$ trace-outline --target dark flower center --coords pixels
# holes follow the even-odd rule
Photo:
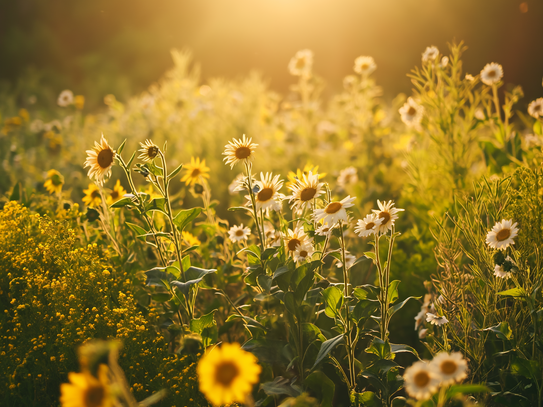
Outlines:
[[[383,220],[381,224],[381,225],[385,225],[390,221],[391,217],[390,213],[388,212],[382,211],[384,212],[380,212],[379,217],[380,219],[384,219]]]
[[[414,376],[414,381],[417,387],[424,387],[430,382],[430,378],[428,373],[423,371],[419,372]]]
[[[244,231],[241,229],[240,229],[236,231],[235,235],[238,236],[242,236],[244,235]]]
[[[158,155],[159,149],[157,146],[152,146],[148,148],[147,152],[147,156],[151,159],[153,159]]]
[[[454,373],[457,369],[457,365],[455,362],[448,360],[446,361],[444,361],[440,366],[441,371],[445,374],[449,375]]]
[[[114,157],[114,153],[111,149],[107,148],[107,149],[102,150],[98,153],[97,158],[98,165],[102,168],[105,169],[111,166],[113,162]]]
[[[191,177],[195,178],[196,177],[199,175],[200,175],[201,172],[199,168],[194,168],[196,169],[193,169],[191,173]]]
[[[271,199],[273,195],[274,192],[272,188],[263,188],[257,195],[258,200],[261,202],[265,202]]]
[[[366,230],[370,230],[373,229],[374,225],[375,227],[375,223],[374,222],[371,222],[367,223],[365,228]]]
[[[90,197],[94,199],[96,198],[100,198],[100,195],[99,190],[93,190],[91,193]]]
[[[502,229],[497,233],[496,237],[498,241],[503,241],[510,237],[511,233],[510,229]]]
[[[493,78],[497,76],[497,72],[494,70],[492,70],[488,72],[487,75],[489,78]]]
[[[296,62],[296,68],[299,69],[303,69],[305,67],[306,63],[305,58],[301,57],[303,58],[298,58],[298,60]]]
[[[413,116],[416,114],[417,110],[412,106],[411,105],[407,113],[408,115]]]
[[[245,146],[241,146],[243,147],[238,147],[235,152],[235,155],[237,159],[244,159],[250,156],[251,154],[251,149]]]
[[[301,201],[308,201],[312,199],[313,199],[316,194],[316,189],[311,187],[307,187],[301,191],[300,198]]]
[[[325,212],[328,214],[332,214],[336,213],[340,210],[342,209],[343,205],[339,202],[332,202],[325,208]]]
[[[227,361],[221,363],[217,368],[215,375],[216,381],[225,387],[229,386],[239,374],[239,369],[233,362]]]
[[[294,239],[290,239],[287,244],[289,250],[291,251],[295,251],[297,246],[302,243],[300,241],[299,239],[293,238]]]
[[[300,251],[299,255],[304,258],[308,256],[308,252],[304,250],[303,250],[301,251]]]
[[[105,396],[105,392],[103,386],[97,385],[91,385],[86,391],[84,397],[84,407],[101,407],[102,403]]]

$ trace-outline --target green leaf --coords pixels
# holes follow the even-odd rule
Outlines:
[[[353,310],[350,314],[351,318],[358,324],[362,319],[366,319],[370,317],[373,312],[377,309],[378,305],[377,301],[364,300],[360,300],[355,306]]]
[[[177,168],[172,171],[168,176],[168,180],[170,180],[174,178],[181,170],[183,166],[183,164],[180,164]]]
[[[261,259],[264,261],[269,259],[270,258],[277,252],[278,248],[279,247],[272,247],[265,249],[261,256]]]
[[[535,134],[540,136],[543,135],[543,126],[541,121],[537,120],[534,124],[533,126],[533,130]]]
[[[127,139],[124,139],[124,140],[121,144],[117,149],[116,153],[120,155],[122,152],[125,146]]]
[[[163,175],[163,169],[160,167],[156,166],[153,162],[149,161],[142,165],[150,172],[150,173],[158,177],[162,177]]]
[[[388,311],[390,317],[392,316],[405,305],[408,301],[412,299],[416,299],[417,300],[421,298],[420,296],[418,297],[410,296],[403,301],[389,308]]]
[[[354,289],[352,295],[359,300],[365,300],[367,297],[368,292],[362,288],[360,287],[358,287]]]
[[[314,278],[315,273],[311,271],[307,273],[297,286],[294,294],[296,302],[299,304],[301,304],[308,290],[313,286]]]
[[[134,206],[134,204],[131,198],[127,197],[125,197],[117,201],[110,206],[110,208],[119,208],[130,205]]]
[[[214,314],[216,310],[214,310],[209,313],[201,317],[196,319],[192,319],[190,322],[190,328],[191,332],[198,334],[202,334],[202,332],[205,328],[209,328],[216,325],[214,318]]]
[[[145,240],[145,237],[141,237],[146,234],[147,234],[147,231],[143,228],[140,226],[129,222],[125,222],[125,223],[130,229],[134,231],[137,237],[141,240]]]
[[[394,280],[389,284],[388,291],[388,303],[391,304],[393,303],[399,298],[398,287],[400,283],[400,280]]]
[[[289,270],[290,269],[286,266],[282,266],[282,267],[277,268],[274,273],[273,278],[274,279],[275,279],[283,274],[287,273]]]
[[[317,366],[338,344],[342,342],[344,338],[343,333],[333,338],[329,339],[322,343],[318,354],[314,364],[311,370],[314,370]]]
[[[132,163],[136,156],[136,152],[134,152],[129,160],[126,164],[127,168],[130,168]]]
[[[527,295],[523,288],[519,287],[515,288],[503,291],[496,293],[499,295],[517,297],[526,297]]]
[[[283,302],[287,311],[298,318],[299,314],[299,309],[297,305],[295,300],[294,293],[290,291],[284,293],[283,300]]]
[[[366,353],[374,354],[381,359],[388,359],[392,353],[390,345],[387,341],[383,341],[379,338],[374,338],[374,339],[369,347],[365,349]]]
[[[323,296],[325,303],[325,313],[328,317],[332,318],[336,318],[339,313],[339,311],[343,304],[344,299],[342,290],[341,290],[336,286],[331,286],[321,292]]]
[[[272,279],[271,277],[264,274],[262,274],[257,276],[257,282],[264,292],[268,294],[270,293],[272,283]]]
[[[293,397],[298,397],[301,393],[301,389],[292,386],[289,381],[281,376],[277,376],[272,382],[266,382],[261,384],[260,387],[266,394],[270,396],[287,395]]]
[[[462,384],[458,385],[454,385],[449,388],[447,392],[447,400],[457,394],[464,394],[481,393],[490,392],[489,388],[483,385],[475,384]]]
[[[241,206],[237,206],[239,207],[232,207],[228,208],[228,211],[234,211],[245,210],[250,212],[251,210],[250,208]]]
[[[393,354],[400,353],[410,353],[417,357],[420,361],[420,358],[417,351],[413,348],[407,345],[403,344],[394,344],[390,344],[391,351]]]
[[[191,222],[202,212],[202,208],[193,208],[185,210],[182,210],[174,217],[173,222],[178,228],[181,231]]]
[[[350,395],[350,401],[352,407],[380,407],[381,405],[378,397],[374,393],[370,391],[366,391],[362,393],[358,393],[353,390]]]
[[[171,296],[171,294],[169,293],[155,293],[151,295],[151,298],[155,301],[159,303],[162,303],[167,301],[170,300]]]
[[[484,331],[490,331],[496,334],[499,339],[504,340],[510,340],[512,337],[512,331],[509,326],[507,322],[500,322],[498,325],[494,326],[484,329],[481,330]]]
[[[167,203],[165,198],[156,198],[152,200],[145,206],[145,211],[159,211],[167,215],[166,204]]]
[[[320,407],[333,407],[333,402],[335,389],[335,385],[333,381],[329,378],[321,371],[315,371],[305,378],[304,385],[307,386],[321,401]]]
[[[20,195],[21,184],[19,183],[17,183],[14,187],[11,194],[9,198],[10,201],[19,201],[20,199],[21,193]]]
[[[368,252],[365,252],[364,254],[367,258],[372,259],[375,264],[377,260],[376,261],[376,256],[375,252],[371,252],[372,251]]]

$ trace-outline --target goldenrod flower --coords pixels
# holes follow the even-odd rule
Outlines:
[[[495,249],[504,250],[511,245],[515,243],[513,239],[518,235],[519,230],[517,227],[517,222],[513,223],[513,220],[504,220],[497,222],[492,229],[492,230],[487,233],[486,239],[486,243],[491,247]]]
[[[425,400],[430,398],[437,390],[440,384],[440,377],[431,369],[427,363],[420,361],[418,361],[405,370],[404,376],[405,388],[408,394],[418,400]]]
[[[100,143],[96,142],[92,150],[87,150],[87,159],[83,168],[90,167],[88,173],[89,178],[94,178],[94,181],[100,185],[103,185],[104,177],[108,177],[111,173],[111,168],[113,164],[116,153],[109,145],[102,133]]]
[[[90,183],[88,189],[83,191],[85,195],[82,199],[83,202],[86,206],[91,207],[95,207],[99,206],[101,201],[100,190],[96,184],[92,183]]]
[[[208,173],[211,169],[205,165],[205,159],[201,161],[197,156],[197,158],[191,157],[191,163],[184,166],[185,173],[181,179],[181,182],[185,182],[185,186],[194,185],[197,183],[202,183],[206,178],[207,180],[210,176]]]
[[[44,186],[50,194],[56,193],[60,193],[62,189],[64,182],[64,177],[57,171],[53,169],[48,171],[47,176],[48,179],[45,181]]]
[[[109,205],[111,205],[121,199],[127,192],[120,183],[120,180],[117,180],[115,185],[112,191],[108,197],[106,198],[108,206]]]
[[[347,215],[346,208],[354,206],[353,202],[357,198],[348,196],[340,201],[334,201],[329,203],[325,208],[321,209],[315,209],[314,215],[315,221],[323,220],[323,223],[334,224],[340,220],[347,221]]]
[[[216,347],[206,354],[199,362],[197,369],[200,390],[211,403],[215,406],[234,403],[245,403],[247,396],[251,393],[253,385],[257,383],[261,370],[254,355],[241,349],[238,343],[229,344],[225,343],[220,348]]]
[[[454,352],[450,354],[446,352],[439,352],[429,364],[429,368],[433,370],[441,379],[441,385],[445,386],[456,382],[460,382],[467,377],[468,368],[467,363],[460,352]]]
[[[57,102],[58,105],[62,107],[66,107],[74,102],[74,96],[72,91],[70,90],[63,90],[58,97]]]
[[[141,152],[141,154],[137,157],[140,159],[146,162],[151,161],[158,155],[159,151],[159,147],[154,144],[151,140],[147,139],[144,143],[140,142],[140,146],[143,147],[137,151]]]
[[[366,76],[374,72],[377,67],[374,60],[372,56],[360,56],[355,59],[354,66],[354,71],[364,76]]]
[[[503,76],[503,70],[502,66],[496,63],[488,63],[483,69],[480,74],[481,80],[486,85],[490,86],[499,82]]]
[[[245,162],[249,161],[252,157],[252,155],[258,145],[259,144],[252,143],[252,138],[247,139],[244,134],[242,139],[234,139],[227,144],[223,153],[226,157],[224,159],[226,165],[230,164],[231,168],[239,162],[244,160]]]
[[[398,208],[394,208],[394,204],[392,200],[388,201],[389,202],[384,201],[382,202],[378,200],[377,202],[378,204],[379,210],[372,210],[378,217],[381,221],[377,228],[380,233],[385,233],[392,228],[396,219],[398,219],[397,213],[405,210]]]
[[[290,61],[288,67],[290,73],[295,76],[307,76],[311,73],[313,62],[313,51],[306,49],[298,51],[294,57]]]
[[[201,243],[197,237],[186,231],[182,231],[182,237],[185,244],[190,247],[193,246],[199,246]]]
[[[60,402],[62,407],[108,407],[113,405],[111,397],[111,393],[109,385],[108,374],[108,367],[104,364],[100,364],[98,371],[98,378],[96,378],[88,372],[78,373],[70,372],[68,376],[70,383],[65,383],[61,384],[61,391]]]
[[[324,193],[323,184],[319,182],[319,175],[309,171],[309,174],[304,174],[293,183],[289,188],[292,192],[290,199],[293,209],[301,210],[309,203]]]

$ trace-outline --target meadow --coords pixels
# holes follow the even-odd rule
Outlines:
[[[102,110],[87,110],[84,96],[63,89],[52,99],[16,88],[0,98],[0,305],[0,398],[2,406],[112,407],[117,406],[407,406],[541,406],[543,402],[543,266],[539,251],[543,246],[543,98],[525,101],[521,87],[504,86],[502,65],[491,61],[477,73],[462,70],[463,43],[452,43],[447,50],[429,46],[409,74],[413,90],[386,102],[373,74],[378,67],[371,56],[357,57],[340,93],[324,101],[324,81],[313,68],[314,54],[302,49],[285,64],[293,78],[288,94],[276,94],[262,77],[254,73],[238,80],[203,80],[189,50],[172,50],[174,67],[146,91],[123,103],[107,94]]]

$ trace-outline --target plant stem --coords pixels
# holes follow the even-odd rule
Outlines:
[[[355,365],[354,360],[354,349],[352,348],[351,333],[351,323],[349,313],[349,283],[348,272],[346,262],[346,258],[345,243],[343,233],[343,223],[340,219],[339,223],[340,235],[340,244],[342,253],[342,257],[344,282],[344,295],[345,299],[344,303],[345,321],[345,337],[347,349],[348,362],[349,362],[350,390],[355,389],[355,374],[354,369]]]

